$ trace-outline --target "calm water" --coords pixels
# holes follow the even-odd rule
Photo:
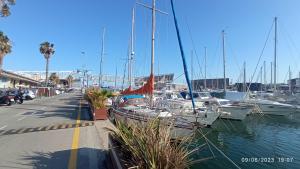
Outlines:
[[[208,133],[207,136],[209,140],[221,150],[241,168],[252,169],[252,168],[259,169],[271,169],[275,168],[284,169],[300,169],[300,113],[287,117],[263,115],[249,116],[243,121],[224,120],[220,119],[215,122],[212,128],[203,130],[204,133]],[[200,168],[211,169],[236,168],[228,160],[212,147],[211,148],[214,154],[215,158],[196,165],[192,169]],[[197,154],[195,158],[211,156],[212,154],[208,147],[206,147]],[[203,144],[205,139],[199,139],[198,145]],[[264,162],[258,161],[259,160],[264,160]],[[199,138],[202,136],[199,133]]]

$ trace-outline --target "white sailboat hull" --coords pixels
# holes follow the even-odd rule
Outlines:
[[[258,104],[258,105],[260,108],[262,112],[262,113],[272,115],[287,116],[295,112],[296,112],[296,108],[292,106],[279,105],[269,104]]]
[[[297,112],[297,110],[300,110],[297,107],[289,104],[285,104],[274,101],[264,100],[249,100],[249,102],[254,104],[258,106],[263,114],[274,115],[284,116],[288,116],[293,113]]]
[[[212,116],[208,116],[212,119],[208,120],[203,120],[202,116],[188,115],[171,115],[171,113],[167,114],[164,112],[162,117],[159,113],[154,112],[156,111],[155,110],[147,109],[141,109],[134,111],[122,111],[114,109],[113,110],[114,118],[116,121],[120,121],[126,123],[124,124],[137,123],[144,123],[150,120],[158,117],[166,122],[174,122],[172,130],[172,134],[174,137],[178,137],[185,136],[192,134],[197,128],[201,128],[209,126],[217,119],[219,115]]]
[[[222,107],[219,107],[219,111],[221,112],[220,117],[220,118],[227,119],[240,120],[244,120],[248,114],[252,111],[252,108],[246,107],[229,107],[231,106],[225,107],[226,106]]]

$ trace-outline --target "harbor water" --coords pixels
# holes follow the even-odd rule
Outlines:
[[[252,168],[259,169],[271,169],[275,168],[282,169],[300,169],[300,113],[295,113],[290,116],[277,116],[258,114],[248,116],[244,121],[238,121],[219,119],[208,129],[202,129],[200,134],[197,135],[197,144],[201,145],[208,142],[203,137],[203,133],[212,144],[214,145],[207,146],[196,154],[194,158],[196,159],[205,157],[214,156],[213,159],[197,164],[192,167],[194,169],[202,168],[209,169],[225,169],[238,168],[216,149],[220,150],[238,166],[241,168],[252,169]],[[217,149],[212,146],[215,145]]]

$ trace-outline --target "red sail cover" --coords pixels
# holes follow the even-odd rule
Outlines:
[[[131,90],[131,86],[126,89],[122,92],[121,93],[122,95],[137,94],[152,94],[154,89],[154,78],[153,74],[151,74],[146,84],[140,88],[135,90]]]

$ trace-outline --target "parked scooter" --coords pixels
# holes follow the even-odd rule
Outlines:
[[[19,91],[20,92],[17,92],[14,98],[16,104],[22,104],[23,102],[23,93]]]

